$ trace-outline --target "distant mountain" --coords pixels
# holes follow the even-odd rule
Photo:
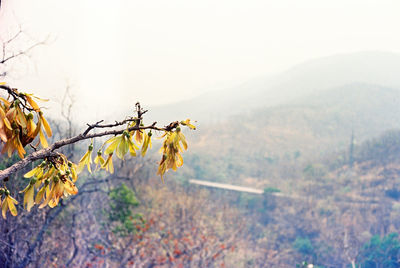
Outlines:
[[[400,88],[400,54],[385,52],[360,52],[349,54],[342,54],[313,60],[300,64],[284,72],[274,76],[262,77],[248,81],[233,88],[206,93],[190,100],[151,108],[149,113],[149,117],[165,122],[186,117],[198,120],[200,124],[211,122],[217,122],[235,114],[249,114],[253,109],[269,107],[289,102],[301,97],[333,88],[354,83],[372,84],[395,88]]]
[[[274,166],[284,166],[284,162],[292,164],[301,161],[308,161],[325,155],[334,151],[338,152],[347,149],[350,143],[351,133],[354,132],[355,142],[360,142],[378,135],[387,130],[400,128],[400,90],[379,85],[355,83],[313,93],[284,104],[271,107],[255,109],[251,112],[230,117],[222,122],[205,126],[189,136],[191,150],[186,162],[189,169],[191,167],[200,172],[190,176],[209,180],[216,176],[221,181],[231,181],[241,176],[260,177],[271,176],[271,171]]]
[[[390,129],[400,128],[400,90],[377,85],[361,84],[357,83],[343,86],[308,95],[283,105],[256,109],[247,114],[234,116],[220,123],[212,125],[200,130],[200,134],[193,137],[207,135],[221,140],[216,143],[228,146],[236,136],[242,147],[248,143],[258,143],[269,144],[271,148],[276,147],[280,151],[286,148],[303,147],[313,148],[320,142],[325,143],[329,146],[345,145],[349,141],[352,130],[358,140],[368,139]],[[206,142],[199,144],[207,146]]]

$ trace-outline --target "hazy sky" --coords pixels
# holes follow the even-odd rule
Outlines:
[[[278,72],[308,59],[335,54],[368,50],[378,50],[400,52],[400,1],[338,0],[334,1],[316,0],[279,0],[274,1],[262,0],[144,0],[140,1],[126,0],[103,1],[99,0],[3,0],[0,16],[0,30],[3,38],[12,33],[17,23],[21,24],[25,32],[38,41],[50,35],[49,43],[31,53],[31,66],[12,78],[16,85],[58,101],[68,81],[72,85],[80,117],[92,122],[99,118],[130,107],[138,100],[147,105],[161,104],[189,98],[207,91],[226,88],[254,77]]]

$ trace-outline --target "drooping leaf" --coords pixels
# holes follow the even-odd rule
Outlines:
[[[0,97],[0,100],[8,107],[12,104],[7,100],[2,97]]]
[[[15,118],[17,122],[22,128],[26,128],[27,122],[24,114],[21,109],[17,104],[15,108],[16,110],[16,118]]]
[[[179,132],[178,134],[180,141],[182,144],[184,149],[187,150],[187,146],[188,148],[187,144],[186,139],[182,132]]]
[[[72,195],[76,195],[78,192],[78,188],[75,186],[76,185],[67,179],[64,183],[64,187],[67,192]]]
[[[140,145],[142,143],[143,139],[143,134],[141,130],[136,130],[135,133],[136,133],[135,135],[135,139],[138,145]]]
[[[41,188],[37,193],[35,198],[35,202],[36,204],[40,204],[40,203],[43,199],[45,192],[46,189],[44,189],[48,186],[45,186]]]
[[[24,194],[24,200],[23,202],[24,206],[28,211],[29,212],[33,206],[34,204],[34,189],[33,185],[29,185],[26,190]]]
[[[42,167],[38,166],[36,167],[30,171],[25,174],[24,177],[25,178],[30,178],[36,175],[41,168]]]
[[[30,95],[31,94],[26,94],[25,96],[27,101],[35,111],[39,111],[40,109],[36,102],[34,101]]]
[[[10,212],[13,216],[17,216],[17,210],[14,204],[18,204],[18,203],[15,199],[10,196],[7,196],[6,198],[8,205],[9,210]]]
[[[118,158],[123,159],[124,159],[125,154],[128,152],[129,148],[129,144],[125,136],[122,136],[118,145],[116,149],[116,154]]]
[[[77,175],[76,166],[77,165],[73,164],[72,165],[70,168],[72,181],[75,182],[76,182],[78,177]]]
[[[48,143],[41,129],[39,129],[39,133],[40,143],[41,143],[43,148],[47,148],[48,147]]]
[[[5,133],[4,125],[3,121],[0,120],[0,137],[3,142],[7,142],[8,141],[6,131]]]
[[[6,213],[8,209],[8,202],[5,200],[7,199],[6,197],[3,201],[2,206],[2,216],[5,220],[6,218]]]
[[[144,157],[149,147],[151,147],[151,136],[150,136],[145,133],[144,134],[144,139],[141,152],[142,157]]]
[[[52,135],[52,131],[50,127],[50,126],[47,121],[41,113],[39,113],[40,118],[41,116],[41,121],[48,137],[51,137]]]
[[[105,151],[105,154],[108,155],[114,152],[120,142],[122,138],[122,136],[118,136],[114,137],[105,143],[107,143],[111,142],[111,143]]]
[[[109,154],[103,166],[101,167],[112,174],[114,173],[114,169],[112,159],[113,153]]]
[[[15,144],[18,154],[21,159],[25,157],[23,156],[27,153],[26,152],[23,147],[21,141],[19,139],[19,135],[16,135],[14,139]]]
[[[28,132],[27,135],[32,138],[36,137],[34,136],[36,128],[36,124],[34,123],[32,119],[28,119],[27,124],[27,128]]]

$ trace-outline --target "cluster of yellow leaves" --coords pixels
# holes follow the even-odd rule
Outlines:
[[[186,126],[191,129],[194,130],[197,128],[192,124],[191,125],[190,119],[186,119],[185,121],[181,121],[180,124]]]
[[[74,183],[77,179],[76,165],[68,161],[64,155],[59,154],[59,157],[43,161],[41,164],[24,175],[25,178],[32,178],[28,186],[20,192],[24,194],[24,206],[29,212],[34,204],[40,204],[39,208],[42,208],[46,206],[53,207],[57,206],[60,198],[66,197],[70,195],[74,195],[78,193],[78,190]],[[35,188],[37,192],[35,199],[34,197]]]
[[[184,151],[182,150],[187,150],[187,143],[185,137],[181,130],[178,126],[175,131],[166,132],[162,137],[165,137],[162,147],[159,149],[162,154],[162,158],[159,164],[159,168],[158,169],[157,174],[160,175],[163,181],[163,175],[170,169],[176,171],[178,167],[183,166],[183,159],[180,153]]]
[[[15,216],[17,215],[17,210],[15,206],[15,205],[19,203],[12,197],[11,198],[9,190],[4,188],[0,188],[0,194],[4,195],[4,198],[1,202],[2,215],[5,220],[6,218],[6,214],[8,209],[12,215]]]
[[[60,199],[68,196],[77,194],[78,190],[74,183],[77,179],[76,165],[68,161],[65,155],[59,154],[58,156],[45,160],[39,165],[24,175],[25,178],[29,178],[31,179],[27,186],[19,193],[24,193],[24,198],[23,205],[29,212],[36,203],[41,208],[48,206],[52,208],[58,205]],[[5,198],[2,202],[2,215],[5,220],[7,209],[14,216],[18,215],[14,204],[19,204],[15,199],[11,197],[9,191],[4,188],[0,188],[0,194],[5,195]]]
[[[44,134],[45,131],[48,137],[52,137],[52,131],[47,121],[44,117],[43,114],[35,100],[47,101],[36,97],[31,94],[21,93],[14,89],[13,88],[14,95],[19,97],[11,101],[10,98],[15,98],[10,95],[7,99],[0,97],[0,138],[2,143],[4,143],[1,153],[3,154],[7,153],[9,158],[16,150],[20,158],[23,158],[26,153],[24,146],[30,143],[39,135],[39,142],[36,146],[40,143],[44,149],[49,146]],[[36,124],[35,121],[34,112],[36,115]]]
[[[114,168],[112,158],[114,154],[123,161],[128,151],[131,156],[137,156],[136,152],[140,148],[137,146],[142,146],[141,151],[141,155],[144,156],[149,148],[152,146],[151,139],[152,134],[150,130],[149,134],[142,130],[135,130],[130,132],[125,131],[120,135],[113,137],[105,142],[102,147],[98,150],[95,158],[92,162],[92,158],[93,144],[89,145],[88,149],[84,155],[79,162],[77,169],[78,173],[82,172],[86,165],[88,171],[91,173],[92,172],[91,165],[93,161],[96,166],[96,170],[100,168],[105,170],[111,173],[114,173]],[[105,160],[103,157],[102,148],[107,145],[109,146],[104,150],[104,155],[108,157]]]
[[[148,149],[152,147],[152,143],[151,139],[152,135],[151,131],[147,132],[142,129],[139,129],[131,131],[126,130],[120,135],[113,137],[105,142],[102,147],[98,150],[97,155],[94,160],[94,164],[96,164],[96,169],[101,168],[111,173],[114,173],[114,168],[112,158],[114,154],[123,161],[128,151],[131,156],[136,156],[140,146],[141,146],[141,155],[144,157]],[[190,123],[190,119],[178,123],[180,124],[173,130],[167,131],[160,137],[165,139],[160,150],[162,154],[162,158],[159,165],[157,174],[161,176],[162,182],[165,173],[170,169],[176,171],[178,167],[182,166],[183,160],[181,153],[185,150],[187,150],[187,144],[186,139],[179,125],[186,126],[191,129],[196,129],[195,126]],[[92,155],[93,147],[91,143],[86,152],[79,162],[78,167],[78,174],[86,167],[91,174]],[[103,158],[102,148],[105,146],[109,146],[105,149],[104,154],[107,158]],[[133,123],[127,127],[133,127]]]

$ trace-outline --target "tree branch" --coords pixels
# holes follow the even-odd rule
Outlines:
[[[0,85],[0,89],[6,90],[8,94],[12,96],[14,100],[18,100],[17,99],[24,101],[20,103],[22,104],[22,106],[29,111],[34,111],[34,109],[28,107],[26,104],[27,101],[25,96],[23,95],[19,95],[17,90],[5,85]]]
[[[98,137],[113,135],[118,135],[124,133],[125,129],[120,130],[112,130],[96,133],[84,135],[85,133],[78,135],[74,137],[65,139],[58,141],[46,148],[38,150],[28,155],[23,159],[19,161],[11,166],[3,170],[0,170],[0,181],[4,180],[17,171],[22,169],[34,161],[48,157],[53,156],[56,154],[54,151],[59,148],[85,140]],[[169,131],[172,129],[168,126],[163,128],[156,127],[154,124],[147,126],[136,126],[128,128],[127,131],[150,129],[160,131]]]
[[[4,55],[5,51],[5,47],[3,43],[3,58],[0,62],[0,64],[3,64],[12,59],[18,57],[22,55],[25,55],[30,51],[36,47],[40,45],[43,45],[47,42],[43,41],[41,42],[39,42],[32,45],[26,49],[15,54],[14,53],[11,55],[7,57]],[[13,41],[15,38],[9,40]],[[8,41],[7,43],[9,43]]]

